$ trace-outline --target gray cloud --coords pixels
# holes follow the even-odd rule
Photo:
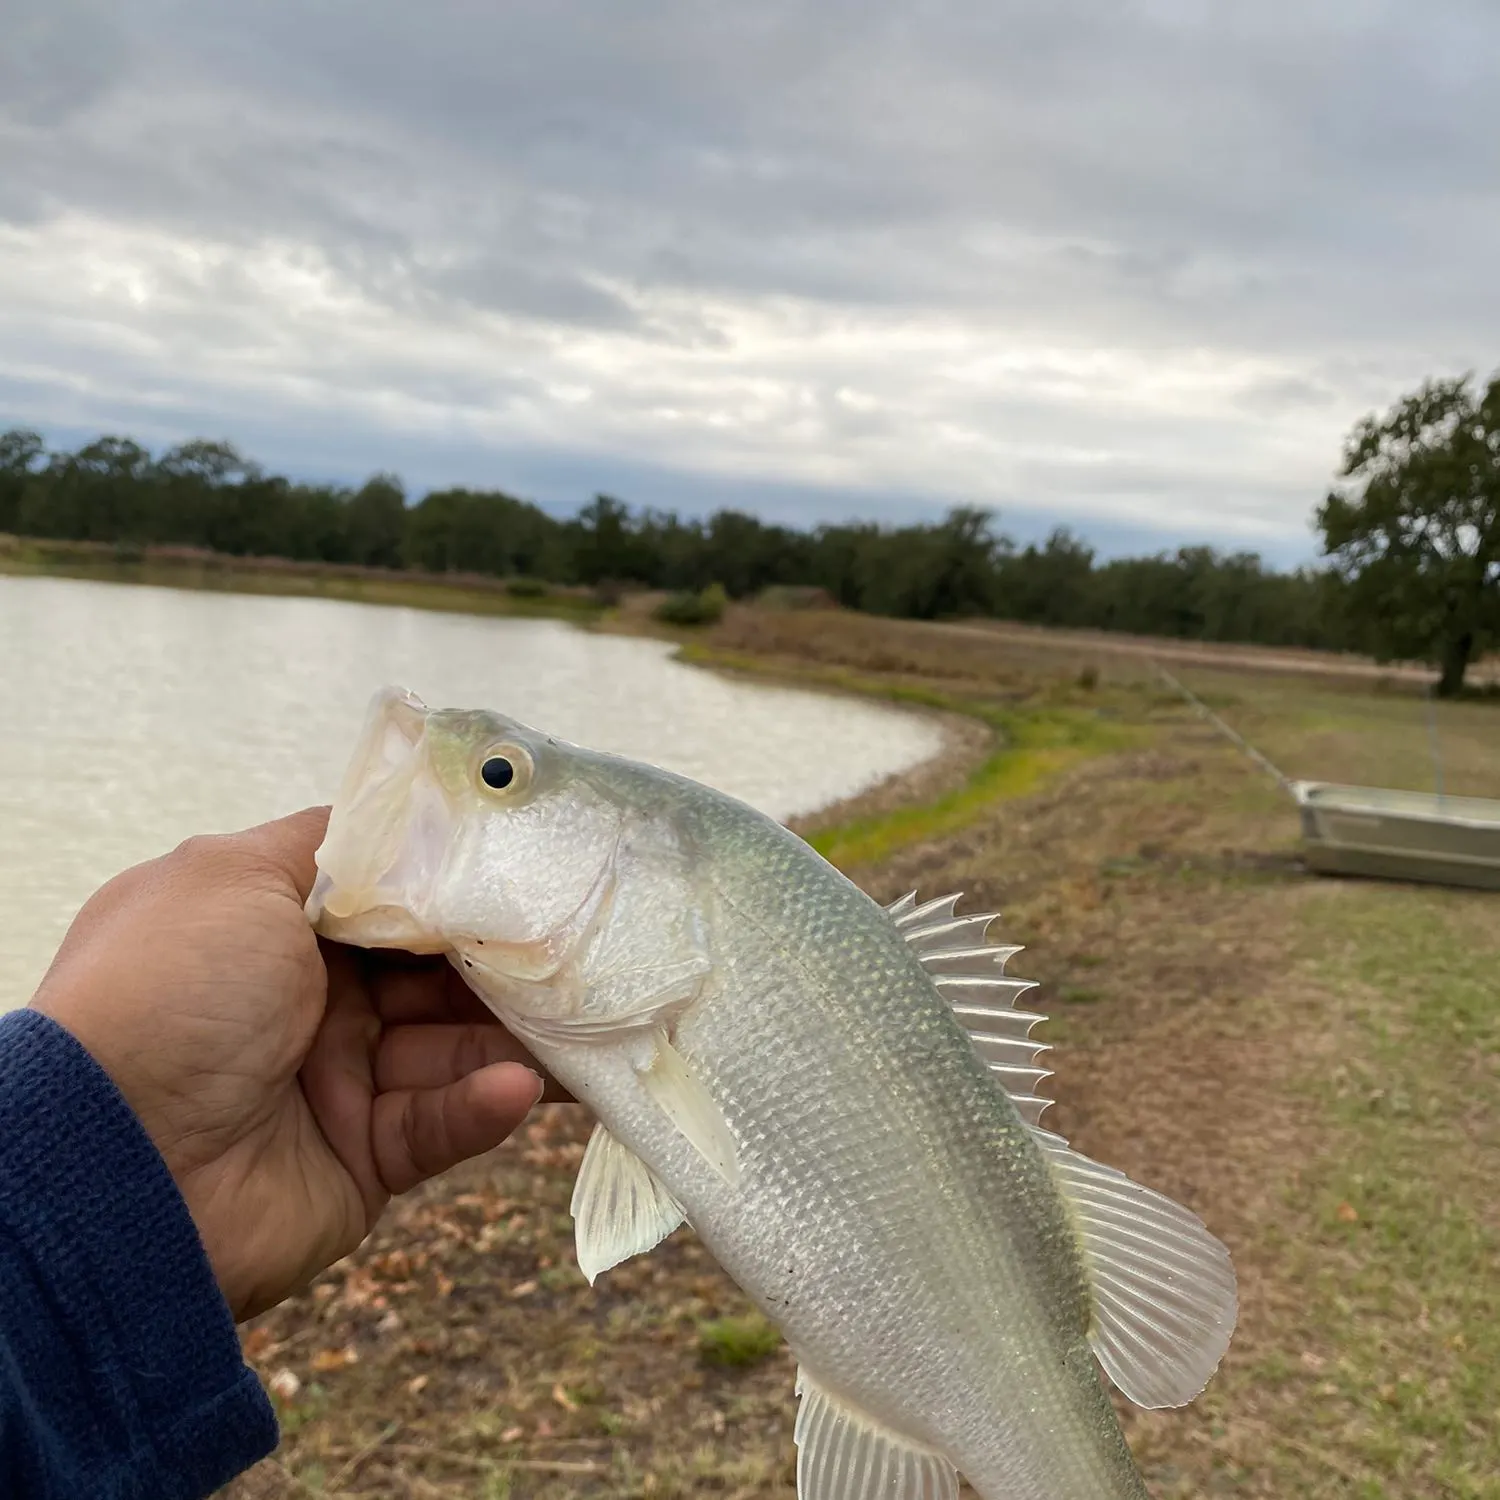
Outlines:
[[[60,128],[102,97],[124,65],[127,44],[110,7],[95,0],[9,0],[0,18],[4,33],[0,54],[0,116],[14,123],[43,130]]]
[[[16,416],[46,424],[141,418],[143,392],[160,432],[256,430],[267,462],[320,462],[306,426],[332,433],[322,463],[359,465],[359,441],[412,472],[461,455],[470,483],[615,467],[678,493],[757,484],[818,514],[974,499],[1090,525],[1200,535],[1207,524],[1272,548],[1298,547],[1349,422],[1432,370],[1486,366],[1499,316],[1500,16],[1483,0],[1440,0],[1420,10],[1376,0],[1280,0],[1233,9],[1198,0],[1021,0],[611,4],[564,0],[509,4],[188,0],[11,0],[5,23],[22,42],[0,58],[0,385]]]

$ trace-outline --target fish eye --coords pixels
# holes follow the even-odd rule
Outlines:
[[[530,758],[521,747],[506,744],[493,747],[483,756],[478,769],[479,778],[488,789],[495,792],[519,792],[529,782],[531,770]]]
[[[514,779],[514,764],[505,756],[493,756],[486,759],[481,767],[481,777],[488,786],[496,790],[502,790],[511,784]]]

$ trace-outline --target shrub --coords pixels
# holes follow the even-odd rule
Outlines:
[[[525,599],[544,597],[548,591],[548,584],[542,579],[523,575],[510,578],[506,584],[507,593],[513,597]]]
[[[681,626],[698,626],[718,623],[727,605],[727,596],[722,586],[715,583],[698,593],[686,592],[672,594],[657,607],[654,613],[656,619],[664,623]]]

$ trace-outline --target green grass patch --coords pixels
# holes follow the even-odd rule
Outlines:
[[[776,1328],[758,1313],[701,1322],[698,1327],[700,1357],[707,1363],[728,1367],[742,1367],[756,1364],[774,1354],[781,1345],[781,1336]]]
[[[1111,700],[1085,707],[1066,701],[1070,694],[1056,685],[1032,702],[998,704],[915,682],[892,681],[819,664],[784,670],[755,657],[690,643],[680,649],[679,660],[887,701],[894,704],[966,715],[980,720],[996,733],[997,747],[970,773],[964,785],[930,801],[839,824],[813,834],[808,842],[840,870],[875,862],[909,844],[958,832],[993,801],[1026,796],[1055,776],[1090,757],[1126,748],[1142,739],[1143,728],[1119,719],[1119,704]],[[1104,696],[1090,688],[1089,699]]]
[[[1125,747],[1136,738],[1132,728],[1104,720],[1088,710],[1057,707],[989,708],[949,701],[946,707],[975,714],[996,729],[1001,744],[970,775],[964,785],[930,802],[850,822],[815,834],[809,842],[832,863],[842,869],[878,861],[905,845],[954,833],[975,819],[982,809],[993,802],[1025,796],[1085,759]]]
[[[1100,991],[1081,987],[1070,986],[1062,988],[1059,992],[1059,1001],[1069,1005],[1089,1005],[1098,1003],[1104,1000],[1105,996]]]
[[[1285,1422],[1270,1437],[1278,1468],[1307,1482],[1309,1450],[1331,1456],[1325,1479],[1302,1494],[1455,1497],[1460,1500],[1500,1498],[1500,1215],[1496,1211],[1495,1166],[1500,1160],[1500,930],[1493,898],[1374,886],[1344,889],[1308,902],[1304,916],[1309,971],[1334,1001],[1342,1057],[1307,1084],[1324,1120],[1323,1138],[1309,1141],[1304,1165],[1287,1194],[1289,1232],[1276,1245],[1284,1279],[1299,1286],[1306,1350],[1281,1378],[1293,1387]]]

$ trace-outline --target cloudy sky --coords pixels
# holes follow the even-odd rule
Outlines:
[[[596,489],[692,511],[733,503],[792,520],[929,514],[957,501],[992,504],[1017,536],[1068,522],[1112,551],[1208,538],[1296,561],[1314,550],[1308,522],[1352,421],[1430,373],[1500,365],[1500,7],[1491,0],[757,0],[253,0],[0,0],[0,425],[37,425],[58,442],[114,429],[158,445],[192,435],[229,436],[274,469],[340,479],[394,467],[416,489],[453,482],[496,486],[569,508]]]

